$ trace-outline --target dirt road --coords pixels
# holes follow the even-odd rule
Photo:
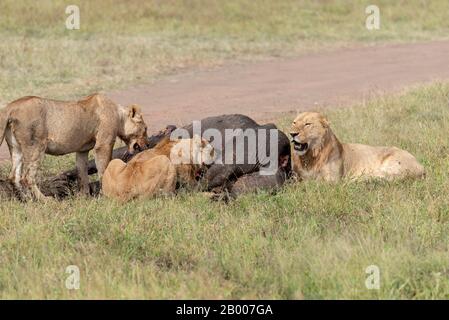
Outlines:
[[[439,79],[449,79],[449,41],[437,42],[344,49],[332,52],[308,55],[297,58],[268,61],[239,65],[230,65],[211,71],[190,72],[166,77],[156,83],[108,93],[111,98],[122,104],[138,103],[142,106],[150,131],[161,129],[167,124],[181,124],[208,116],[229,113],[243,113],[262,121],[274,119],[286,113],[312,108],[316,105],[340,105],[361,99],[375,92],[388,92],[398,90],[411,84],[427,82]],[[0,149],[0,159],[10,158],[5,143]]]

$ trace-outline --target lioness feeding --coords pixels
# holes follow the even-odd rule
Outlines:
[[[290,132],[292,138],[293,150],[292,154],[294,171],[298,174],[300,179],[322,179],[328,181],[334,181],[344,178],[382,178],[389,179],[411,177],[421,177],[425,174],[425,170],[415,157],[408,152],[395,147],[378,147],[359,144],[351,144],[341,143],[334,134],[331,129],[328,121],[322,114],[314,112],[304,112],[297,116],[292,125]]]
[[[117,136],[128,145],[129,152],[146,148],[147,140],[147,129],[138,106],[121,107],[102,95],[95,94],[79,101],[59,101],[35,97],[25,97],[12,102],[0,111],[0,145],[6,137],[12,161],[12,169],[9,177],[17,189],[27,194],[31,191],[32,195],[37,199],[45,198],[37,186],[35,178],[39,164],[45,154],[60,155],[76,152],[76,161],[81,192],[89,193],[87,168],[88,158],[88,152],[94,148],[96,164],[101,181],[103,173],[111,159],[112,151]]]
[[[140,153],[126,163],[119,159],[115,159],[111,161],[104,174],[103,179],[102,191],[105,196],[116,199],[120,201],[128,201],[135,198],[150,198],[161,193],[173,193],[178,185],[182,185],[193,186],[202,173],[205,167],[213,162],[215,157],[214,149],[207,140],[195,136],[191,139],[182,139],[170,140],[168,137],[164,139],[152,149]]]
[[[149,148],[152,148],[172,133],[175,137],[184,138],[192,137],[196,135],[206,136],[211,132],[219,133],[222,137],[217,139],[209,136],[210,142],[216,154],[216,160],[208,169],[201,180],[203,189],[215,193],[217,199],[227,199],[229,194],[233,197],[246,192],[254,191],[259,188],[275,190],[291,176],[291,148],[289,138],[273,124],[260,125],[252,119],[244,115],[238,114],[229,114],[205,118],[200,121],[200,129],[198,133],[194,130],[194,122],[181,128],[181,134],[184,128],[189,134],[185,136],[176,134],[176,127],[172,125],[154,135],[149,138]],[[77,178],[76,168],[56,176],[51,179],[61,186],[65,184],[69,189],[77,184],[72,184]],[[113,158],[128,162],[133,157],[126,155],[126,147],[114,149]],[[256,140],[265,139],[267,149],[263,150],[262,144],[256,143],[249,144],[245,137],[246,133],[250,133],[253,129],[256,134]],[[274,164],[278,160],[278,171],[273,175],[259,175],[260,171]],[[94,162],[90,161],[88,167],[89,174],[94,174],[98,171]],[[96,194],[100,189],[97,183],[90,183],[92,194]],[[244,159],[240,162],[236,153],[237,148],[243,151]],[[230,162],[226,162],[225,155],[230,152],[234,154]],[[226,139],[227,131],[236,132],[237,129],[238,134]],[[277,132],[277,143],[271,137],[271,132]],[[64,197],[67,193],[64,189],[55,196]],[[250,159],[261,159],[255,163],[251,163]],[[232,185],[243,178],[234,189]],[[46,186],[52,183],[47,181]]]

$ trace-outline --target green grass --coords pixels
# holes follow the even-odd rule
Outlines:
[[[445,0],[376,1],[381,11],[381,30],[369,32],[365,27],[365,8],[372,2],[360,0],[355,1],[253,0],[161,0],[145,1],[77,0],[81,13],[81,30],[71,31],[65,29],[65,9],[68,1],[56,0],[1,0],[0,7],[0,101],[5,103],[21,96],[32,94],[57,98],[72,98],[93,92],[131,84],[151,81],[160,75],[192,67],[212,67],[228,61],[257,59],[275,56],[292,56],[314,50],[377,43],[446,39],[449,31],[449,3]]]
[[[342,109],[325,110],[338,137],[343,141],[396,146],[409,150],[426,166],[427,178],[418,181],[341,183],[333,184],[314,182],[291,184],[274,196],[263,193],[246,195],[227,205],[210,201],[200,194],[186,191],[176,196],[145,201],[136,201],[121,205],[102,198],[94,200],[75,198],[63,202],[37,203],[0,202],[0,298],[235,298],[338,299],[347,298],[390,299],[449,298],[449,147],[449,83],[437,83],[430,86],[420,87],[392,96],[379,97],[369,102]],[[365,286],[365,268],[370,265],[378,265],[381,273],[381,290],[368,290]],[[67,265],[78,265],[81,273],[80,290],[66,290],[65,284]],[[67,165],[66,158],[46,157],[46,167],[56,171]],[[280,121],[281,127],[287,127],[291,119]]]
[[[449,224],[449,122],[449,84],[444,83],[415,89],[402,95],[382,97],[347,109],[326,110],[335,132],[343,141],[395,145],[414,153],[427,168],[427,178],[421,181],[347,183],[331,184],[311,182],[289,185],[276,195],[261,194],[244,196],[229,205],[211,202],[202,195],[186,191],[174,197],[132,202],[123,206],[105,199],[74,198],[63,202],[37,203],[0,202],[0,298],[358,298],[449,298],[448,236]],[[366,31],[364,10],[370,1],[222,0],[78,1],[81,12],[81,31],[65,30],[65,1],[2,0],[0,6],[0,102],[31,94],[59,98],[73,98],[89,93],[153,80],[161,75],[189,68],[208,68],[228,62],[292,56],[311,51],[381,43],[447,39],[449,28],[449,5],[447,1],[376,1],[381,11],[381,30]],[[55,158],[47,156],[43,168],[44,175],[56,173],[73,165],[73,156]],[[381,272],[381,290],[366,290],[365,285],[365,268],[374,263]],[[81,289],[72,291],[65,288],[65,268],[76,264],[81,270]],[[291,118],[279,121],[282,128],[287,128]],[[7,168],[0,168],[1,177],[6,177]]]

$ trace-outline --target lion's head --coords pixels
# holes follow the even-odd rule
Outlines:
[[[291,127],[290,134],[291,135],[294,152],[300,156],[304,156],[311,151],[312,155],[316,156],[322,147],[325,141],[324,140],[329,130],[329,123],[325,116],[316,112],[306,112],[299,114],[293,122]]]
[[[132,154],[146,149],[148,144],[147,126],[144,122],[140,107],[136,105],[132,105],[125,108],[123,116],[123,120],[122,129],[119,135],[120,139],[124,141],[127,144],[129,153]]]
[[[178,173],[178,179],[181,184],[187,184],[192,185],[202,177],[209,166],[214,162],[216,157],[214,147],[206,140],[196,135],[191,139],[179,139],[177,143],[172,148],[170,154],[170,159],[173,164],[178,165],[177,171]]]
[[[172,147],[170,155],[170,160],[175,164],[191,164],[200,166],[209,165],[213,163],[215,159],[215,152],[213,146],[205,139],[196,135],[191,139],[179,139],[177,143]]]

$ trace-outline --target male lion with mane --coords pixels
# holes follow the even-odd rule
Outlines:
[[[425,170],[415,157],[408,152],[395,147],[381,147],[347,143],[341,143],[331,130],[328,120],[322,114],[315,112],[305,112],[298,115],[293,122],[290,132],[292,138],[293,150],[292,154],[294,171],[298,174],[300,179],[321,179],[327,181],[336,181],[342,178],[381,178],[391,180],[397,178],[404,178],[408,177],[417,178],[424,176]]]

